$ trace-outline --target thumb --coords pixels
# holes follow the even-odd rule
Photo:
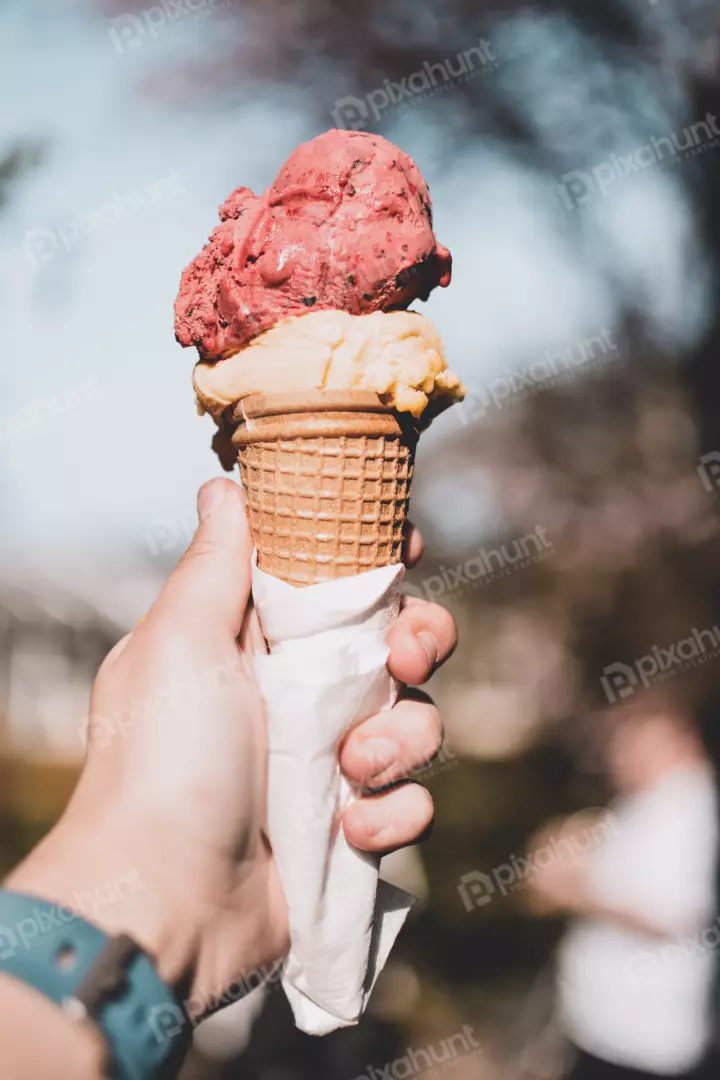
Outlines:
[[[171,619],[174,626],[195,629],[226,630],[235,638],[239,634],[249,599],[251,586],[251,557],[253,546],[246,515],[244,492],[238,484],[228,479],[217,478],[203,485],[198,494],[198,508],[199,524],[191,545],[166,583],[150,614],[152,618]]]

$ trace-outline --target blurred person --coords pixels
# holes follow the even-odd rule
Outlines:
[[[220,479],[202,487],[198,502],[200,523],[193,542],[146,617],[106,658],[93,687],[87,760],[76,791],[57,826],[9,876],[0,892],[0,1054],[3,1080],[97,1080],[108,1073],[118,1080],[161,1080],[176,1074],[195,1019],[182,1012],[180,1002],[219,1003],[227,989],[266,971],[272,978],[288,946],[288,919],[275,862],[264,832],[266,759],[263,708],[248,655],[265,647],[250,601],[252,546],[240,487]],[[408,773],[436,755],[443,737],[439,714],[427,697],[407,692],[394,708],[356,726],[338,750],[344,773],[367,793],[346,810],[342,824],[349,841],[363,851],[382,854],[415,842],[429,827],[433,814],[431,795],[417,783],[387,784],[401,764]],[[451,616],[438,606],[411,599],[388,635],[388,669],[403,684],[423,683],[454,649],[455,629]],[[408,537],[408,563],[416,562],[422,546],[417,532]],[[224,672],[224,678],[207,680],[208,672]]]
[[[533,844],[529,883],[531,907],[536,914],[569,914],[573,919],[559,950],[557,984],[561,1025],[577,1051],[571,1080],[640,1080],[644,1077],[716,1078],[719,1063],[711,1061],[713,977],[720,939],[715,912],[715,877],[717,796],[714,774],[697,730],[684,714],[671,706],[647,702],[613,725],[606,743],[605,766],[618,795],[610,811],[598,820],[583,814],[542,831]],[[556,858],[541,857],[551,849]]]

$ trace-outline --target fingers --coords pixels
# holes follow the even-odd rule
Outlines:
[[[353,783],[366,788],[379,788],[406,778],[430,762],[442,748],[443,728],[440,713],[427,695],[416,692],[397,703],[393,709],[378,714],[360,724],[349,733],[340,750],[340,763],[344,773]]]
[[[403,561],[408,569],[411,568],[419,562],[422,556],[424,547],[422,536],[418,528],[408,522],[408,525],[403,547]]]
[[[116,663],[129,645],[132,639],[134,631],[131,631],[117,642],[106,656],[100,668],[100,672],[106,671]]]
[[[268,651],[267,643],[263,634],[257,610],[251,599],[246,610],[239,638],[239,643],[242,649],[249,654],[255,655],[259,654],[266,655]]]
[[[433,823],[434,811],[432,798],[427,790],[418,784],[408,783],[385,793],[362,798],[347,809],[343,817],[343,827],[346,838],[350,844],[364,851],[385,854],[418,841],[427,833]]]
[[[252,542],[245,512],[244,496],[239,485],[227,479],[215,479],[200,488],[198,499],[199,525],[191,545],[168,580],[149,617],[155,619],[168,617],[176,628],[183,626],[202,632],[204,628],[229,631],[234,638],[240,633],[250,593]]]
[[[391,710],[378,714],[359,725],[350,733],[341,747],[340,762],[344,772],[353,782],[363,787],[381,787],[403,778],[431,760],[441,748],[443,734],[441,716],[427,695],[415,692],[402,700]],[[348,808],[343,817],[343,828],[348,842],[361,850],[377,853],[385,853],[418,841],[430,829],[434,814],[432,798],[427,790],[415,783],[404,783],[389,791],[362,798]]]
[[[423,600],[410,597],[406,599],[399,618],[388,634],[387,642],[390,652],[388,667],[392,675],[402,683],[416,685],[424,683],[440,665],[446,661],[455,649],[457,642],[457,630],[455,621],[446,609]]]

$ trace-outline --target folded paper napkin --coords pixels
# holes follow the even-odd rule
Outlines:
[[[283,983],[299,1029],[317,1036],[357,1022],[413,901],[406,893],[378,879],[379,859],[356,851],[346,842],[339,818],[356,794],[339,771],[337,751],[342,737],[354,724],[394,704],[397,688],[387,669],[386,634],[399,613],[403,566],[394,566],[306,588],[296,588],[261,571],[253,564],[253,596],[270,652],[254,658],[258,681],[266,703],[269,745],[268,829],[289,910],[291,948],[283,969]]]

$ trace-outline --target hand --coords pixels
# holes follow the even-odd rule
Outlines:
[[[264,832],[266,789],[266,733],[262,706],[248,654],[260,644],[259,627],[249,606],[251,543],[241,489],[230,480],[216,480],[201,488],[198,503],[200,523],[194,540],[145,619],[110,652],[98,675],[92,692],[87,761],[74,797],[59,824],[12,876],[7,885],[73,908],[111,933],[127,932],[155,957],[161,975],[170,983],[183,982],[193,999],[215,1003],[227,987],[254,972],[266,970],[288,949],[288,921],[276,866]],[[442,729],[439,714],[428,698],[408,694],[390,711],[368,719],[349,734],[340,750],[341,767],[352,782],[378,789],[428,762],[441,747]],[[433,810],[430,794],[416,783],[406,783],[354,803],[345,813],[342,824],[349,842],[363,850],[382,853],[416,841],[431,825]],[[421,684],[452,652],[457,637],[452,617],[441,608],[421,601],[410,601],[389,635],[389,671],[402,683]],[[408,561],[419,559],[422,544],[416,532],[409,537]]]

